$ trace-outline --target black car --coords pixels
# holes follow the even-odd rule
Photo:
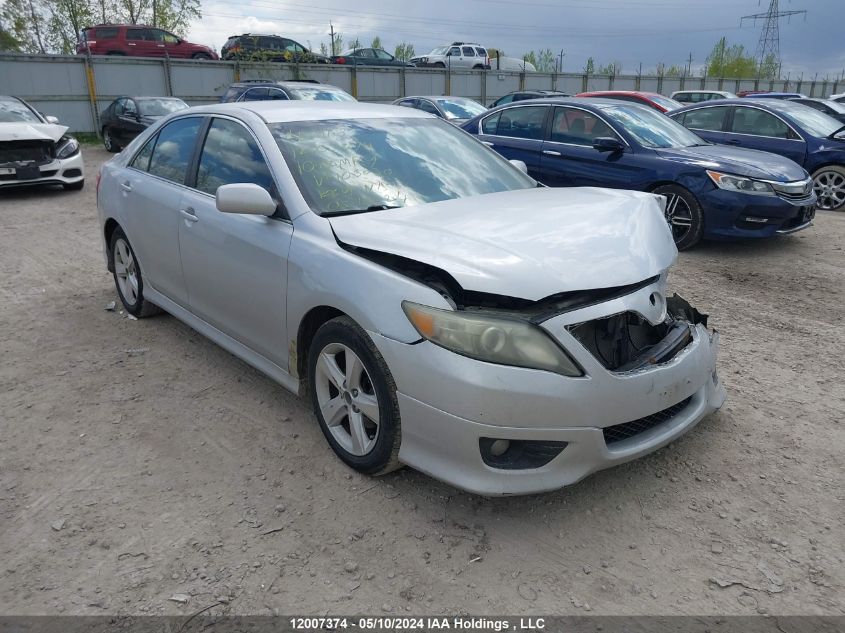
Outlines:
[[[350,49],[332,58],[332,63],[343,65],[357,65],[380,66],[406,67],[414,65],[398,59],[383,49],[375,48],[359,48],[357,49]]]
[[[110,152],[118,152],[135,138],[139,134],[157,120],[174,112],[189,108],[188,104],[180,99],[171,97],[135,97],[121,96],[114,100],[100,115],[100,125],[105,148]]]
[[[824,113],[844,123],[845,123],[845,103],[841,103],[827,99],[817,98],[808,98],[803,97],[799,98],[794,98],[790,100],[807,106]]]
[[[278,81],[258,79],[233,83],[221,99],[222,102],[273,100],[306,100],[329,101],[357,101],[354,97],[336,86],[323,84],[313,80],[287,81]]]
[[[221,50],[221,60],[242,60],[265,61],[293,63],[330,63],[330,59],[323,55],[312,52],[308,48],[289,38],[273,35],[242,34],[229,37]]]
[[[567,97],[571,96],[570,94],[554,90],[539,90],[525,90],[512,92],[499,98],[490,106],[491,108],[517,101],[551,97]]]

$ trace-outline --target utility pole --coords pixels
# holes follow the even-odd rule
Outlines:
[[[559,68],[558,73],[562,73],[563,71],[563,59],[565,56],[565,52],[561,49],[559,57]]]
[[[152,22],[153,22],[152,26],[156,27],[157,25],[157,0],[152,0]]]
[[[691,72],[691,65],[693,60],[693,56],[691,51],[688,60],[686,76],[690,76]]]
[[[331,52],[332,56],[336,56],[335,45],[335,41],[333,25],[330,21],[330,25],[331,47]]]
[[[751,20],[756,25],[758,20],[765,20],[758,43],[757,53],[758,63],[758,80],[767,58],[772,57],[774,62],[779,65],[781,61],[779,43],[779,23],[781,18],[785,17],[790,18],[794,15],[804,15],[806,20],[807,10],[801,10],[779,11],[779,0],[770,0],[769,8],[765,13],[761,13],[743,16],[741,20],[741,27],[746,19]]]

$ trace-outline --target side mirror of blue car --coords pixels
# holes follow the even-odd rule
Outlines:
[[[620,152],[624,150],[624,146],[622,142],[616,138],[606,137],[599,137],[593,140],[593,148],[601,152]]]

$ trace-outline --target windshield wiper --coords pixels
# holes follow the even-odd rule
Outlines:
[[[390,209],[400,208],[400,205],[391,205],[381,204],[379,205],[372,205],[364,209],[352,209],[328,211],[319,214],[323,217],[332,217],[357,214]]]

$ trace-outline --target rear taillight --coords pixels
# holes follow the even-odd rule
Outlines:
[[[339,64],[345,64],[346,62],[346,61],[344,57],[339,57],[336,59],[336,63]]]

